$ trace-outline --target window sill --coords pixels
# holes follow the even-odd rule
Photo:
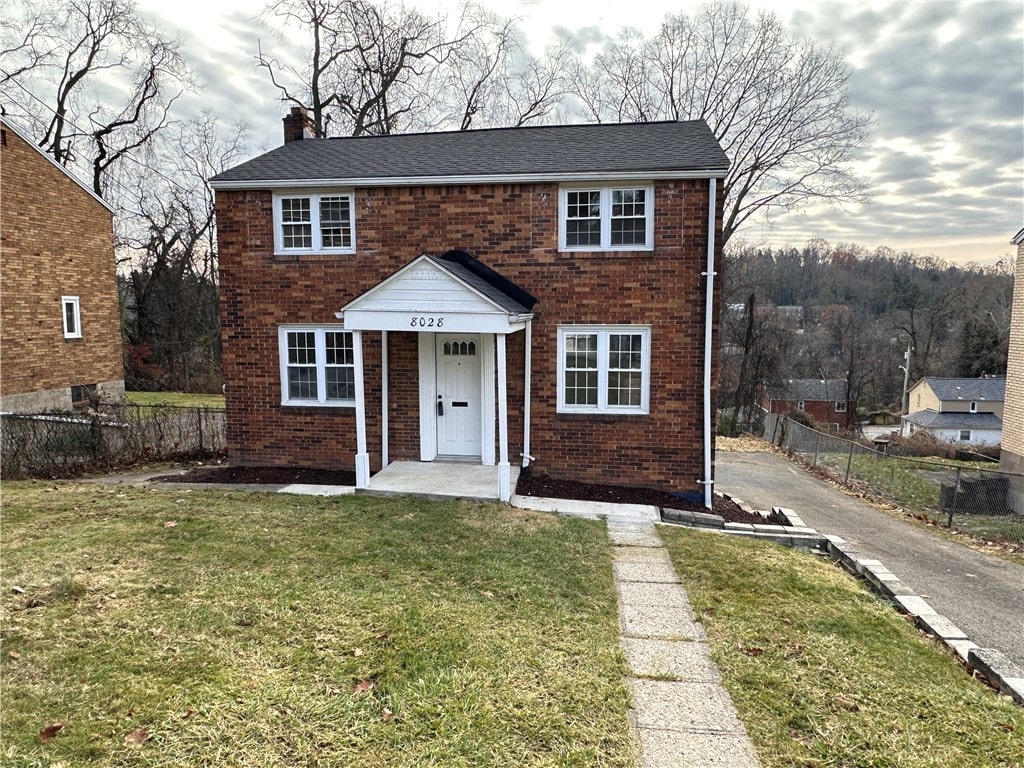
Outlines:
[[[653,245],[651,246],[609,247],[559,247],[558,252],[568,254],[592,254],[596,255],[605,254],[615,254],[619,255],[628,254],[646,254],[654,251]]]
[[[556,413],[556,421],[620,422],[648,419],[650,415],[649,411],[622,412],[616,411],[560,411]]]
[[[282,408],[291,410],[298,409],[313,409],[318,410],[327,408],[332,409],[355,409],[355,401],[322,402],[300,401],[288,401],[280,403]]]
[[[293,252],[281,252],[275,251],[272,255],[272,260],[277,263],[314,262],[337,260],[340,257],[353,256],[357,252],[354,250],[346,250],[344,251]]]

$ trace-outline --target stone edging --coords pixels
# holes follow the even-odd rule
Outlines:
[[[761,517],[765,520],[764,524],[754,524],[727,522],[721,516],[713,514],[661,508],[661,522],[718,531],[744,537],[768,540],[786,546],[819,550],[824,550],[827,543],[824,537],[814,529],[806,526],[802,520],[791,510],[775,507],[770,514],[752,508],[740,499],[724,493],[716,492],[716,496],[733,501],[746,513]],[[787,525],[774,524],[768,521],[781,518],[787,520]]]
[[[1010,697],[1019,705],[1024,706],[1024,670],[997,649],[982,648],[968,638],[965,633],[944,616],[939,614],[922,598],[916,594],[885,567],[880,561],[863,557],[853,546],[838,536],[826,535],[827,550],[845,569],[867,581],[873,589],[893,604],[898,610],[912,618],[917,626],[933,636],[949,649],[971,672],[986,679],[993,688]]]

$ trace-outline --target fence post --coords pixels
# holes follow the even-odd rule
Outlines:
[[[962,467],[957,467],[955,481],[953,487],[953,498],[950,504],[948,512],[947,527],[952,528],[953,524],[954,512],[956,505],[962,470]]]
[[[844,485],[848,485],[852,462],[852,458],[854,449],[854,443],[851,441],[849,450],[847,467],[844,481]]]
[[[196,408],[198,440],[198,450],[200,451],[204,450],[203,429],[203,413],[204,409],[200,407]]]
[[[814,457],[812,465],[812,468],[816,468],[816,466],[818,455],[820,443],[821,433],[816,431],[816,441],[814,453]]]

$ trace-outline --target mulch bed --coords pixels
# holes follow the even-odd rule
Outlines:
[[[528,496],[619,503],[651,505],[664,508],[698,512],[708,512],[702,502],[693,502],[662,491],[634,487],[585,483],[577,481],[555,479],[523,471],[518,481],[516,493]],[[168,475],[152,478],[159,482],[280,485],[299,484],[355,486],[355,473],[351,471],[292,467],[254,466],[210,466],[193,468],[184,474]],[[747,513],[731,500],[714,496],[712,512],[730,522],[749,523],[765,523],[764,518]]]
[[[622,486],[584,483],[576,481],[555,479],[547,476],[538,476],[524,472],[520,476],[517,487],[517,494],[540,497],[573,499],[578,500],[651,505],[663,508],[705,513],[709,512],[702,502],[692,502],[669,493],[650,489]],[[762,517],[745,512],[733,501],[714,495],[711,512],[729,522],[762,524],[766,522]]]

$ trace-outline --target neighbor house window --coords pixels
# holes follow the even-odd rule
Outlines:
[[[559,250],[650,250],[653,245],[653,186],[624,186],[598,186],[586,188],[561,188],[560,194]]]
[[[74,385],[70,387],[72,407],[78,409],[84,409],[90,405],[97,385],[94,384],[90,385]]]
[[[62,302],[63,324],[63,332],[64,338],[82,338],[80,311],[80,301],[78,296],[63,296],[61,300]]]
[[[282,404],[293,405],[353,406],[355,401],[355,376],[353,338],[352,333],[339,327],[281,326],[279,330],[279,348],[282,390]]]
[[[355,247],[354,222],[354,205],[352,193],[274,195],[275,251],[279,253],[352,253]]]
[[[970,404],[970,413],[977,413],[977,402],[973,400]]]
[[[836,401],[835,406],[835,410],[837,413],[842,412],[847,412],[847,403],[844,401]]]
[[[645,326],[565,326],[558,329],[558,411],[592,413],[647,413],[649,401],[650,367],[650,328]]]
[[[804,411],[805,409],[805,401],[801,400],[797,402],[797,410],[800,411]]]
[[[971,430],[960,430],[959,435],[959,441],[971,441]]]

